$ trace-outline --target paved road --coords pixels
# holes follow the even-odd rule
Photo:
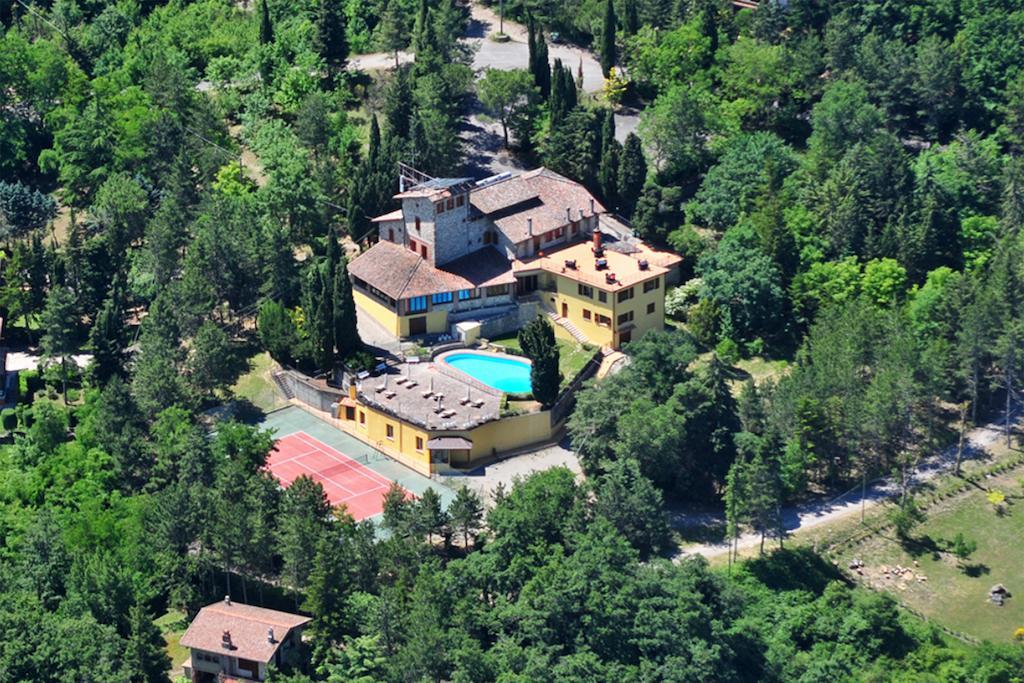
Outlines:
[[[12,352],[7,354],[6,361],[6,369],[10,371],[32,370],[37,369],[42,360],[42,356],[38,354],[33,354],[26,352]],[[86,368],[93,358],[93,354],[76,354],[68,357],[74,364],[81,369]]]
[[[500,43],[487,38],[498,30],[499,20],[495,10],[473,2],[470,6],[471,16],[464,40],[474,49],[472,66],[479,78],[487,68],[507,70],[528,67],[527,31],[523,25],[505,19],[504,30],[511,40]],[[466,146],[466,161],[464,171],[468,176],[481,177],[504,172],[525,170],[525,166],[505,149],[500,123],[482,115],[483,107],[474,97],[459,133]],[[550,60],[560,59],[572,69],[575,76],[580,68],[583,73],[583,87],[588,92],[599,92],[603,86],[603,78],[598,60],[591,51],[567,45],[549,45]],[[349,68],[369,71],[394,69],[395,59],[393,53],[372,53],[357,56],[349,59]],[[616,137],[623,142],[629,133],[636,130],[639,120],[637,112],[626,111],[616,114]],[[413,53],[399,52],[399,63],[407,63],[414,59]]]
[[[783,524],[788,533],[836,522],[841,519],[860,514],[862,500],[860,486],[834,499],[787,507],[782,510]],[[980,457],[990,445],[1003,437],[1004,418],[995,421],[970,431],[964,454],[964,460]],[[918,486],[940,475],[951,472],[955,466],[956,450],[955,445],[944,450],[937,456],[920,463],[912,479],[912,486]],[[724,527],[724,516],[718,513],[700,513],[681,512],[671,515],[671,522],[677,528]],[[875,481],[869,488],[864,499],[865,508],[870,509],[900,493],[898,482],[890,477]],[[709,558],[726,554],[729,549],[728,543],[692,545],[680,552],[676,559],[680,559],[688,555],[698,554]],[[741,550],[758,546],[761,541],[760,534],[750,533],[740,537],[736,546]]]

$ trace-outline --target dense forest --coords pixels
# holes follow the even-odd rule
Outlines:
[[[1019,647],[953,643],[884,596],[854,586],[813,552],[781,551],[719,572],[700,559],[672,560],[665,500],[724,504],[733,534],[748,526],[781,539],[779,505],[895,471],[905,485],[901,512],[914,516],[907,474],[918,460],[1010,404],[1024,375],[1024,2],[1017,0],[770,0],[744,12],[717,0],[505,0],[503,11],[529,28],[529,59],[522,70],[475,72],[466,41],[469,7],[455,0],[0,0],[0,303],[7,346],[40,351],[43,367],[22,374],[20,404],[1,415],[0,475],[0,681],[165,681],[171,666],[155,618],[172,608],[188,614],[224,595],[313,615],[308,670],[273,674],[276,682],[332,681],[1020,681],[1024,657]],[[463,489],[446,511],[432,494],[415,501],[389,494],[381,533],[330,508],[320,486],[303,477],[285,491],[263,468],[274,437],[244,422],[211,417],[256,351],[311,372],[372,363],[357,335],[345,258],[373,231],[369,218],[391,209],[399,160],[435,175],[458,174],[467,166],[459,126],[476,99],[503,125],[505,143],[525,166],[542,164],[583,183],[650,242],[683,255],[686,283],[667,296],[674,329],[633,342],[627,369],[582,391],[568,430],[587,478],[557,468],[526,479],[488,502]],[[597,52],[607,81],[602,92],[585,93],[573,65],[548,58],[551,32]],[[745,381],[736,365],[751,355],[786,360],[789,372],[768,382]],[[351,56],[381,52],[392,68],[372,73],[347,68]],[[640,111],[638,131],[618,141],[614,111]]]

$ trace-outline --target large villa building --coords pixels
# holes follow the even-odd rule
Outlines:
[[[583,186],[545,168],[516,175],[503,174],[475,182],[465,178],[447,179],[417,178],[396,195],[402,208],[376,218],[379,241],[350,264],[357,305],[397,338],[446,333],[473,342],[475,325],[500,320],[500,332],[510,332],[542,312],[559,322],[560,333],[597,347],[616,348],[647,331],[664,326],[664,286],[675,282],[680,256],[652,249],[623,232],[603,229],[605,209]]]
[[[432,474],[446,468],[471,468],[486,460],[557,438],[580,382],[597,373],[615,349],[653,329],[663,329],[665,288],[677,281],[681,257],[643,245],[581,185],[544,168],[516,175],[503,174],[482,180],[430,178],[404,167],[398,210],[376,218],[379,240],[348,264],[360,317],[369,316],[394,339],[458,340],[461,345],[433,349],[429,358],[411,357],[382,363],[373,373],[344,374],[337,384],[282,372],[287,392],[342,430],[422,474]],[[491,343],[544,314],[556,323],[555,334],[595,354],[577,376],[564,378],[562,393],[552,406],[544,407],[530,397],[530,360],[509,354],[507,347]],[[498,378],[519,377],[518,388],[508,388]]]

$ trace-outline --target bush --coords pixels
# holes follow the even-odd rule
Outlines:
[[[726,338],[721,340],[715,347],[715,353],[722,361],[730,365],[734,365],[739,361],[741,356],[739,347],[737,343],[731,339]]]
[[[9,433],[16,430],[18,426],[18,417],[17,412],[13,409],[5,409],[0,412],[0,426],[4,431]]]
[[[33,395],[41,386],[41,382],[38,370],[25,370],[19,372],[19,395],[21,399],[27,402],[31,402]]]

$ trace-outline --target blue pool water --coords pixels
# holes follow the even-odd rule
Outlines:
[[[483,383],[507,393],[531,393],[530,371],[532,366],[524,360],[494,355],[470,353],[456,353],[443,358],[444,362]]]

